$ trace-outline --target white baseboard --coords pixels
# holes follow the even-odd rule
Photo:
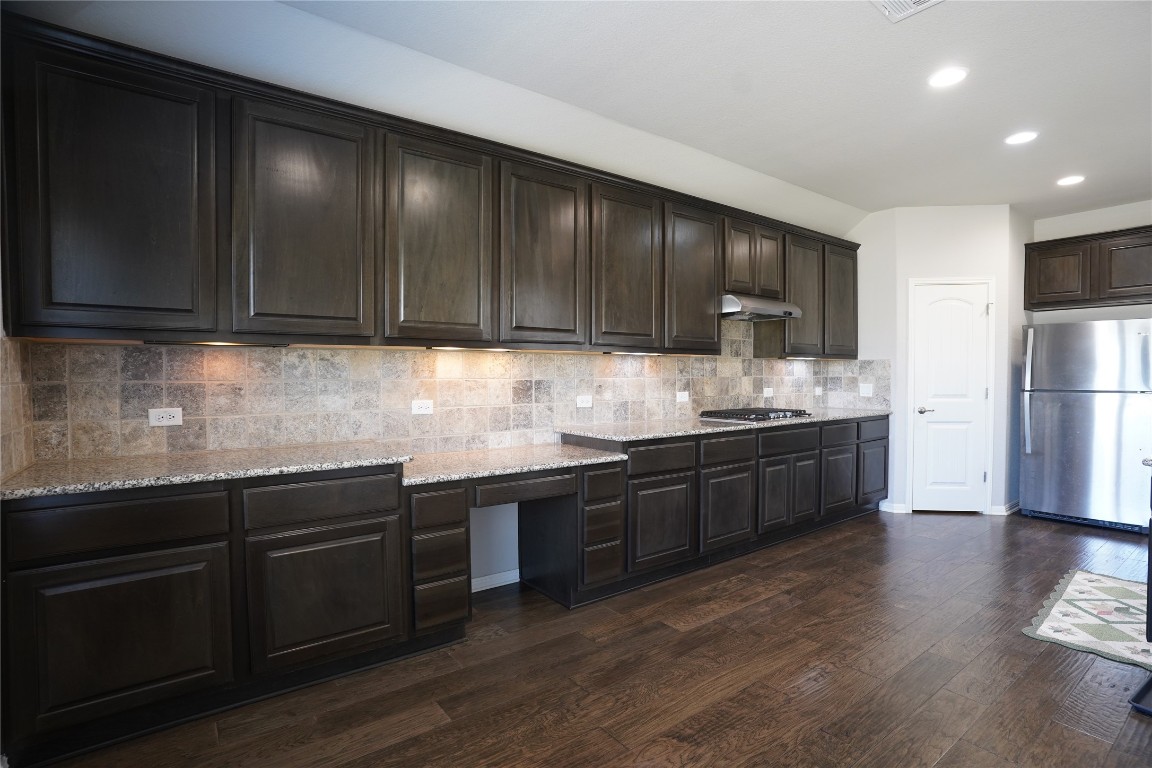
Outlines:
[[[1020,510],[1020,506],[1019,501],[1013,501],[1006,505],[1000,506],[992,506],[986,514],[993,515],[1005,516],[1013,514]]]
[[[905,504],[890,502],[892,501],[886,499],[879,503],[879,509],[882,511],[894,513],[909,513],[910,511]]]
[[[520,578],[518,569],[506,571],[472,579],[471,586],[471,592],[478,592],[504,585],[517,583]]]

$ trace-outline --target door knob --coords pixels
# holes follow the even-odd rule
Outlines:
[[[934,409],[928,409],[924,407],[919,407],[916,411],[920,414],[924,414],[929,412],[933,412],[936,410]]]

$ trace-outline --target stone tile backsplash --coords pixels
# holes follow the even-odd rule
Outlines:
[[[32,462],[34,453],[33,432],[33,418],[30,381],[30,345],[5,338],[0,338],[0,478],[18,471]]]
[[[266,348],[26,343],[4,340],[4,446],[20,437],[30,443],[29,456],[46,459],[180,452],[369,439],[395,441],[397,448],[419,452],[462,450],[557,442],[556,425],[691,417],[704,408],[756,406],[889,407],[890,368],[887,360],[832,361],[752,359],[751,324],[725,320],[721,357],[696,357],[510,352],[320,348]],[[148,408],[181,406],[185,424],[175,427],[148,427]],[[5,451],[5,475],[30,461],[17,450]],[[433,415],[411,415],[412,399],[433,400]],[[577,395],[592,395],[593,408],[575,408]],[[861,383],[872,383],[874,396],[863,399],[857,394]],[[689,402],[676,402],[677,391],[688,391]],[[762,387],[773,387],[773,397],[763,398]],[[28,412],[19,419],[8,411]]]

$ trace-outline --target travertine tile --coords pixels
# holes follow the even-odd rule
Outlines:
[[[163,347],[143,345],[132,345],[119,348],[119,359],[120,378],[125,381],[162,381],[164,377],[164,351]]]
[[[32,384],[31,389],[31,395],[33,418],[35,422],[48,421],[66,421],[68,417],[68,385],[61,383],[46,383],[44,384]]]
[[[68,384],[69,418],[74,421],[106,421],[119,419],[120,391],[116,383],[82,381]]]
[[[39,460],[69,459],[70,449],[69,426],[67,422],[37,422],[33,428],[34,459]]]
[[[245,391],[246,385],[241,382],[229,382],[210,383],[206,385],[205,392],[207,414],[212,417],[241,415],[245,413],[246,403]]]
[[[205,350],[205,378],[209,381],[221,381],[236,382],[243,381],[246,377],[246,349],[215,348]]]
[[[118,421],[72,421],[70,431],[70,458],[87,458],[120,455],[120,434]]]
[[[120,406],[119,419],[128,420],[146,418],[148,409],[163,407],[165,398],[165,385],[158,383],[132,382],[120,383]]]
[[[282,375],[285,380],[309,380],[316,377],[316,367],[314,361],[314,354],[317,350],[303,349],[287,349],[282,351]]]
[[[207,450],[207,420],[203,418],[186,418],[181,425],[161,428],[166,432],[167,452],[172,453],[182,453]]]
[[[283,350],[278,348],[255,348],[247,350],[246,376],[249,381],[258,380],[278,380],[283,378]]]
[[[206,415],[206,387],[204,383],[198,382],[194,383],[168,383],[165,388],[165,407],[181,407],[184,418],[193,417],[198,417]]]
[[[145,455],[163,453],[166,449],[166,427],[150,427],[146,420],[123,420],[119,421],[120,435],[120,455]]]
[[[203,348],[187,346],[174,346],[165,348],[165,380],[178,382],[191,381],[203,381],[205,377],[205,354]]]

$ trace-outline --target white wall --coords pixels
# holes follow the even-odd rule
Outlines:
[[[472,509],[469,516],[470,560],[473,592],[518,581],[519,560],[518,555],[518,505],[514,503],[489,507]]]
[[[865,211],[669,140],[624,125],[579,108],[482,75],[275,2],[6,2],[4,6],[41,20],[209,66],[525,148],[709,199],[841,237],[866,215]]]
[[[1035,220],[1031,242],[1104,232],[1152,224],[1152,199],[1140,202],[1062,216]]]
[[[909,285],[912,278],[987,278],[993,280],[995,306],[993,394],[993,450],[989,470],[993,508],[1003,508],[1016,500],[1016,456],[1012,403],[1015,398],[1020,355],[1020,327],[1023,323],[1023,238],[1027,236],[1030,222],[1003,205],[900,208],[874,213],[850,231],[849,238],[862,241],[860,263],[861,309],[861,357],[890,355],[893,363],[889,508],[902,509],[908,503],[906,486],[908,476],[910,395],[908,391]]]

